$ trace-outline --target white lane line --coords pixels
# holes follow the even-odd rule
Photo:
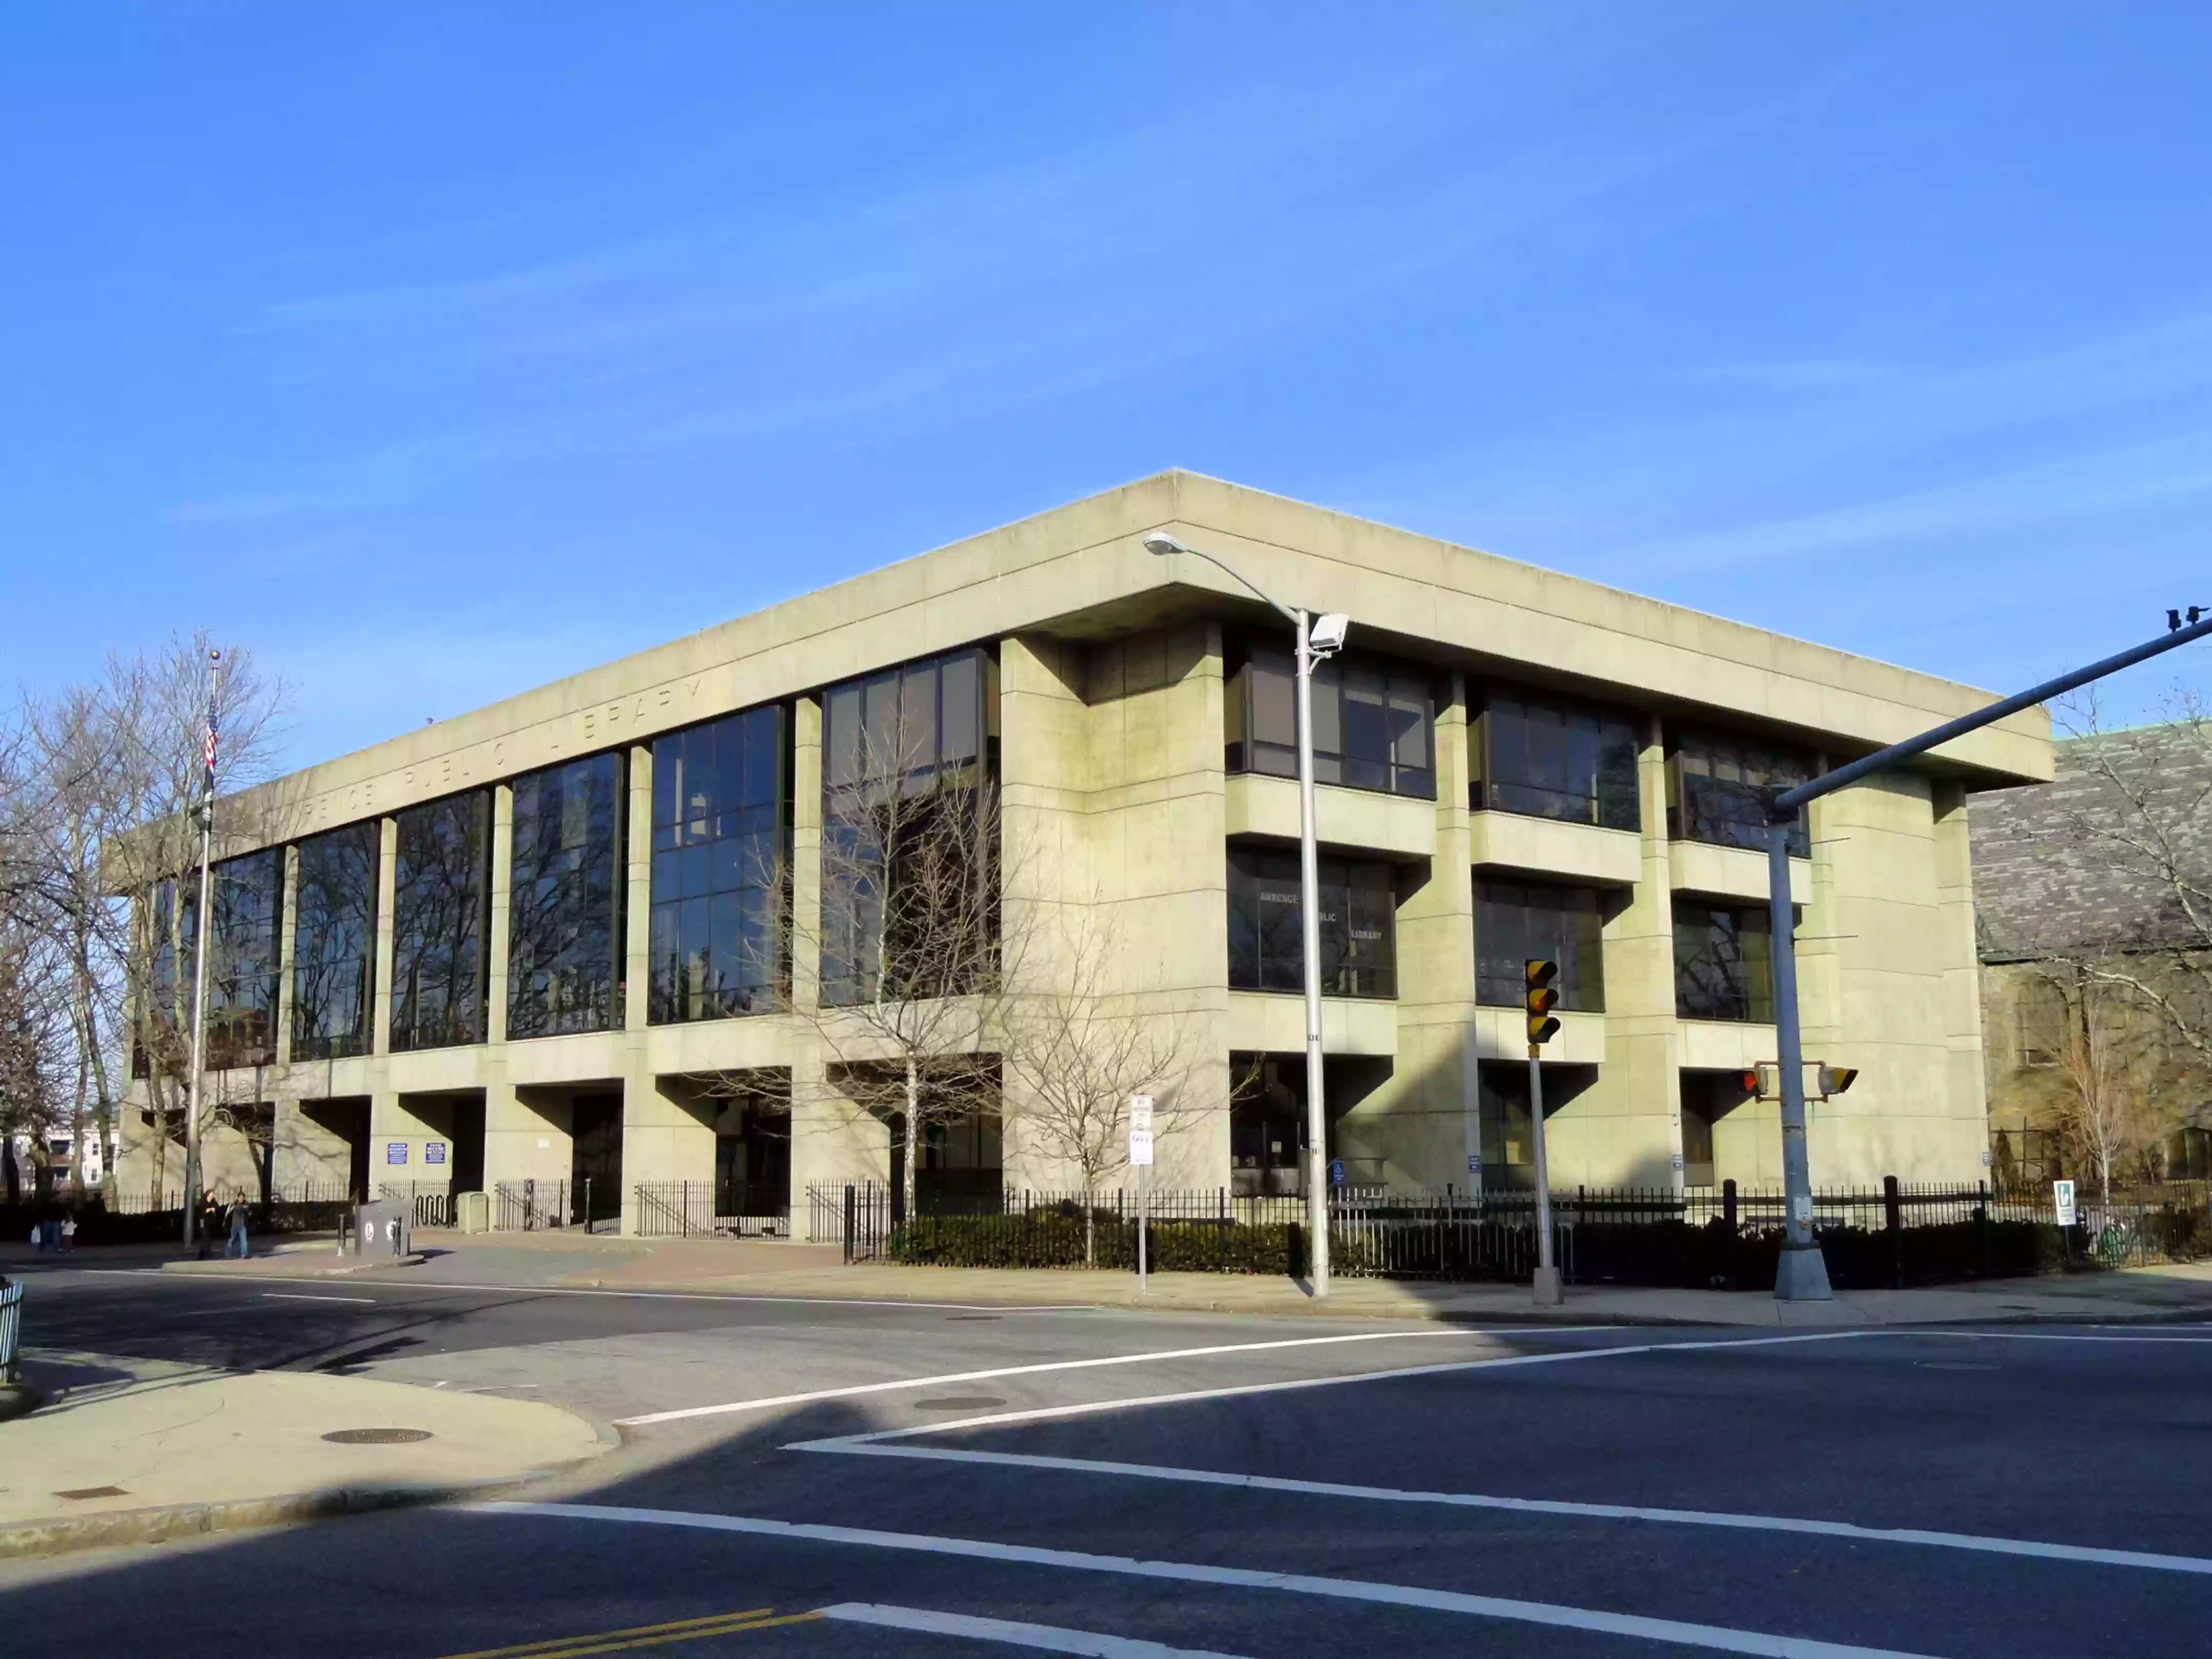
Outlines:
[[[374,1304],[376,1299],[372,1297],[301,1293],[262,1292],[264,1299],[278,1299],[309,1302]]]
[[[483,1291],[536,1297],[569,1297],[841,1307],[844,1306],[1003,1314],[1053,1314],[1115,1310],[1104,1304],[968,1304],[833,1297],[813,1297],[611,1289],[602,1287],[542,1286],[465,1282],[383,1280],[366,1279],[356,1282],[380,1288],[429,1293],[453,1291]],[[293,1282],[289,1275],[167,1273],[157,1268],[119,1269],[82,1268],[70,1271],[106,1276],[149,1276],[177,1285],[220,1285],[227,1283]]]
[[[817,1610],[823,1619],[925,1633],[957,1636],[1058,1653],[1090,1656],[1093,1659],[1235,1659],[1212,1651],[1170,1647],[1158,1643],[1073,1629],[878,1604],[842,1603]]]
[[[1875,1330],[1862,1334],[1872,1335],[1890,1335],[1967,1340],[2000,1340],[2095,1344],[2119,1344],[2186,1346],[2212,1343],[2212,1336],[2172,1337],[2151,1335],[2092,1335],[2064,1333],[1983,1330],[1958,1330],[1917,1328]]]
[[[1356,1334],[1249,1342],[1040,1363],[853,1385],[707,1406],[673,1409],[617,1419],[617,1426],[638,1426],[909,1389],[1011,1377],[1279,1350],[1376,1341],[1498,1335],[1498,1330],[1455,1328],[1433,1328],[1417,1330]],[[1583,1332],[1611,1328],[1607,1327],[1555,1327],[1547,1330]]]
[[[1853,1339],[1869,1333],[1848,1330],[1796,1334],[1784,1336],[1623,1345],[1532,1355],[1515,1355],[1185,1391],[1171,1394],[1090,1401],[964,1418],[816,1441],[790,1443],[785,1449],[842,1449],[885,1440],[1140,1408],[1478,1370],[1671,1352],[1778,1346]],[[1170,1358],[1173,1355],[1149,1355],[1131,1358]]]
[[[464,1512],[674,1527],[832,1544],[848,1545],[1156,1580],[1272,1591],[1418,1609],[1625,1637],[1771,1659],[1925,1659],[1895,1650],[1565,1606],[1390,1583],[1188,1563],[1147,1560],[981,1540],[720,1515],[614,1506],[507,1501],[459,1505]]]
[[[932,1447],[875,1445],[858,1437],[804,1443],[798,1449],[1111,1475],[1205,1486],[1370,1501],[1804,1534],[2191,1574],[2212,1576],[2212,1559],[1911,1528],[1886,1528],[1808,1519],[1390,1488],[1106,1461]]]

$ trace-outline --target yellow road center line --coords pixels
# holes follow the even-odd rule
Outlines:
[[[576,1634],[447,1656],[447,1659],[538,1659],[551,1650],[565,1649],[574,1644],[659,1635],[673,1636],[691,1628],[762,1618],[774,1612],[771,1606],[595,1633]]]
[[[596,1655],[754,1631],[822,1620],[826,1615],[817,1610],[772,1618],[733,1620],[619,1641],[600,1642],[586,1638],[591,1644],[552,1649],[532,1655],[530,1659],[583,1659],[583,1656]]]

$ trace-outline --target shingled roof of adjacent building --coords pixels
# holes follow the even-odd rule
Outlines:
[[[2152,726],[2063,740],[2054,745],[2055,775],[2051,782],[1984,793],[1969,798],[1971,845],[1981,951],[1986,961],[2090,949],[2126,949],[2200,942],[2162,872],[2152,861],[2098,834],[2148,827],[2105,771],[2106,764],[2130,790],[2142,793],[2152,817],[2166,830],[2186,866],[2212,874],[2212,744],[2180,726]]]

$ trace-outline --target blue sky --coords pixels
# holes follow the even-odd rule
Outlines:
[[[2212,15],[2204,7],[1592,5],[796,8],[202,3],[21,10],[0,62],[9,258],[0,263],[0,594],[9,676],[38,690],[93,671],[102,653],[204,623],[248,643],[297,684],[293,759],[311,762],[1160,467],[1181,465],[2003,690],[2146,635],[2170,604],[2212,601],[2212,102],[2203,95]],[[2115,708],[2140,714],[2179,676],[2212,690],[2203,647],[2114,684]]]

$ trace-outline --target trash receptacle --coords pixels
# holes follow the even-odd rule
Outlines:
[[[456,1200],[456,1222],[459,1231],[465,1234],[487,1233],[492,1230],[489,1195],[483,1191],[470,1191],[459,1194]]]

